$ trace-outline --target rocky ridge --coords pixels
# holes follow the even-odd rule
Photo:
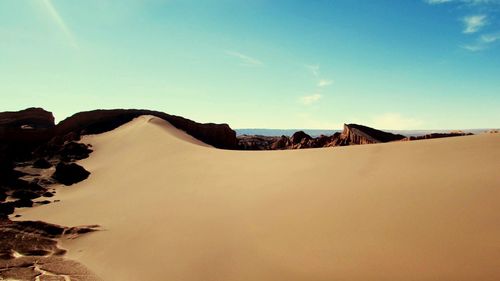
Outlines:
[[[380,143],[403,140],[405,136],[382,131],[372,128],[356,124],[345,124],[342,133],[336,133],[330,136],[322,135],[318,137],[312,137],[302,131],[295,132],[291,137],[283,136],[279,137],[259,136],[253,136],[247,135],[239,136],[239,145],[240,149],[249,150],[271,150],[294,149],[330,147],[364,144]]]

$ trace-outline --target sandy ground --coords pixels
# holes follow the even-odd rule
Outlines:
[[[82,262],[105,280],[170,280],[197,281],[250,280],[254,281],[333,280],[437,280],[470,281],[500,280],[500,135],[496,134],[374,145],[287,151],[228,151],[215,149],[202,144],[163,121],[153,117],[143,116],[113,131],[99,135],[85,137],[83,141],[95,147],[91,157],[79,162],[92,173],[89,179],[74,186],[59,188],[57,197],[61,202],[21,211],[22,219],[38,219],[63,225],[100,224],[104,230],[64,242],[62,246],[69,250],[68,257]]]

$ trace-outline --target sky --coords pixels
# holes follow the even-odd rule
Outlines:
[[[382,129],[459,129],[500,127],[500,0],[303,0],[251,0],[163,0],[0,0],[0,111],[15,111],[30,107],[42,107],[52,112],[59,121],[77,112],[101,108],[142,108],[162,111],[202,122],[228,123],[232,128],[279,128],[340,129],[344,123],[358,123]]]

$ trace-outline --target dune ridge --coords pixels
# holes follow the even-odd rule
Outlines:
[[[92,144],[94,151],[89,158],[77,162],[92,173],[90,178],[69,188],[61,189],[56,196],[62,202],[20,211],[24,219],[38,219],[62,225],[100,224],[104,230],[76,239],[62,242],[70,258],[80,261],[104,280],[494,280],[500,279],[500,204],[500,190],[497,172],[500,156],[500,135],[496,134],[348,147],[259,152],[220,150],[207,146],[161,119],[151,116],[141,116],[115,130],[98,135],[83,136],[82,142]]]

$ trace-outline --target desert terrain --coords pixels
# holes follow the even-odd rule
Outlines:
[[[500,179],[498,172],[500,161],[500,134],[486,134],[406,142],[395,142],[341,147],[275,151],[244,151],[217,149],[205,144],[173,126],[166,121],[153,116],[141,116],[113,130],[100,134],[83,136],[80,142],[93,145],[90,157],[76,162],[92,173],[89,178],[74,185],[58,187],[54,198],[61,201],[32,208],[16,209],[17,220],[38,220],[61,225],[99,225],[101,229],[75,239],[63,239],[60,246],[67,250],[67,257],[83,264],[104,280],[263,280],[455,280],[500,280]]]

